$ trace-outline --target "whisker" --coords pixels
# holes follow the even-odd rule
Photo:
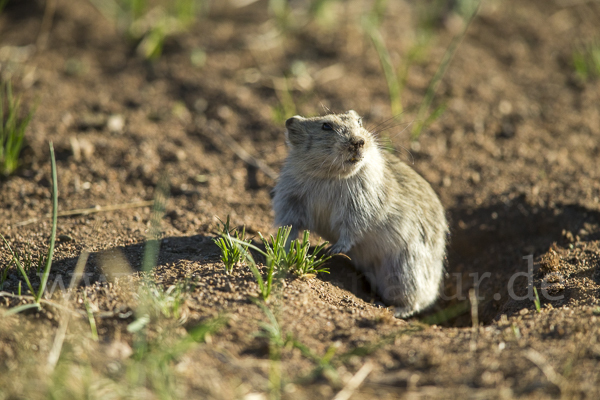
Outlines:
[[[330,114],[334,114],[330,109],[321,102],[320,104],[322,108],[323,108],[326,113]]]
[[[390,137],[390,140],[400,135],[406,131],[414,122],[415,120],[413,119],[412,121],[408,122],[406,126],[401,131]]]
[[[331,167],[332,168],[339,155],[337,156],[336,156],[330,165],[328,172],[328,175],[331,171]]]
[[[400,114],[393,115],[393,116],[379,123],[372,127],[368,127],[367,130],[371,131],[378,130],[376,129],[383,125],[386,124],[391,121],[394,120],[395,120],[404,113],[400,113]]]
[[[377,136],[381,134],[383,132],[399,126],[408,126],[413,122],[401,122],[403,123],[392,124],[386,125],[375,131],[371,131],[372,134]]]
[[[398,150],[395,149],[394,146],[398,146],[405,150],[406,152],[410,157],[410,164],[414,165],[414,157],[409,149],[400,144],[393,143],[393,139],[397,136],[401,134],[405,131],[411,126],[414,121],[414,120],[410,122],[409,122],[405,128],[403,130],[392,136],[388,137],[389,140],[392,145],[393,149],[394,152],[398,153]],[[377,139],[376,143],[379,149],[385,151],[390,149],[384,148],[383,148],[382,144],[379,139],[378,141]]]
[[[404,146],[400,144],[390,143],[393,145],[392,148],[386,147],[384,147],[381,143],[377,143],[377,147],[382,151],[388,151],[392,152],[396,154],[400,154],[401,153],[393,146],[398,146],[399,147],[403,150],[410,156],[410,160],[409,163],[413,165],[414,165],[414,157],[409,149]]]
[[[402,145],[398,145],[404,150],[405,150],[410,157],[410,164],[414,165],[414,157],[409,149],[408,149]]]
[[[319,165],[319,169],[321,169],[327,160],[328,159],[324,159],[324,160],[320,166]]]

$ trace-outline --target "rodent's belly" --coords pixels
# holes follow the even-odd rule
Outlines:
[[[317,220],[319,219],[313,219],[309,224],[308,230],[315,233],[323,238],[333,244],[338,241],[339,237],[339,232],[332,228],[329,222],[329,218],[325,219]]]
[[[311,217],[308,222],[308,230],[317,234],[326,240],[333,244],[339,239],[339,227],[334,227],[331,223],[333,210],[325,204],[313,204],[311,207],[311,211],[309,214]]]

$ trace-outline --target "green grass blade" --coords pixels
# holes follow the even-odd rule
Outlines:
[[[86,311],[86,314],[90,325],[92,341],[93,340],[97,342],[99,341],[98,335],[97,328],[95,319],[85,291],[83,291],[84,297],[84,303]]]
[[[265,301],[268,297],[270,293],[267,289],[267,286],[265,286],[265,283],[259,270],[251,256],[248,259],[248,266],[256,279],[258,284],[260,293]]]
[[[53,201],[52,230],[50,238],[50,242],[46,262],[45,268],[43,272],[41,281],[38,293],[35,297],[35,302],[39,304],[41,298],[45,290],[47,283],[51,267],[55,243],[57,226],[58,190],[57,175],[55,158],[53,144],[52,142],[49,143],[52,169],[52,182],[53,186],[52,195]]]
[[[403,110],[400,97],[401,89],[400,83],[394,67],[393,66],[389,52],[385,45],[383,38],[377,28],[375,23],[370,18],[366,18],[363,23],[363,26],[366,32],[373,44],[377,53],[387,82],[390,99],[391,110],[393,115],[397,115],[402,114]]]
[[[9,243],[8,242],[2,234],[0,234],[4,242],[8,249],[11,253],[12,257],[12,260],[14,260],[17,267],[19,271],[23,277],[31,293],[33,294],[35,293],[29,279],[27,274],[19,260],[17,255],[12,249]]]
[[[127,326],[127,331],[131,333],[137,333],[143,329],[150,321],[150,318],[148,314],[143,314],[137,318]]]
[[[439,66],[427,89],[424,99],[420,106],[417,116],[417,120],[413,127],[411,134],[411,140],[416,141],[425,127],[442,113],[436,114],[437,111],[441,111],[439,107],[429,118],[425,118],[425,115],[429,109],[433,100],[437,88],[457,50],[473,20],[474,20],[478,12],[481,1],[477,1],[477,3],[474,7],[461,32],[456,36],[453,39],[445,53]]]
[[[38,303],[27,303],[29,304],[25,304],[14,307],[1,314],[5,317],[15,314],[19,313],[28,309],[34,308],[39,309],[40,307]]]
[[[168,181],[166,175],[163,175],[159,180],[155,191],[153,209],[151,219],[150,228],[145,246],[142,264],[142,270],[146,272],[152,270],[156,265],[158,258],[160,247],[161,220],[164,214],[168,195]]]
[[[227,323],[228,319],[226,316],[222,315],[203,323],[198,326],[192,328],[188,331],[189,339],[195,342],[204,342],[207,336],[208,335],[216,332]]]
[[[21,104],[21,99],[19,95],[16,99],[13,95],[11,82],[3,82],[0,86],[0,174],[9,175],[17,169],[19,162],[18,158],[22,149],[26,129],[32,118],[34,113],[33,108],[24,119],[19,120]],[[4,109],[6,105],[6,114]]]
[[[534,303],[536,310],[537,313],[541,312],[541,304],[537,290],[537,288],[535,287],[533,287],[534,294],[535,296]]]
[[[264,256],[266,257],[269,255],[256,246],[252,244],[242,240],[231,237],[231,241],[236,243],[242,246],[246,246],[258,252]]]

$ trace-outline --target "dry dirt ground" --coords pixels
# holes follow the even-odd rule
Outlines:
[[[232,2],[213,2],[190,31],[168,39],[161,57],[152,63],[137,56],[134,45],[86,0],[57,1],[51,24],[43,24],[46,2],[12,0],[0,15],[0,71],[23,95],[24,103],[38,106],[28,131],[22,166],[13,176],[0,180],[0,231],[14,249],[36,255],[47,251],[50,231],[51,185],[48,141],[55,143],[58,169],[59,211],[123,205],[151,200],[162,176],[169,184],[157,265],[149,274],[158,287],[145,301],[137,284],[151,218],[151,206],[60,217],[50,285],[53,301],[66,304],[68,312],[52,307],[0,319],[0,399],[35,398],[331,398],[343,390],[354,398],[600,398],[600,81],[578,78],[573,68],[572,51],[599,36],[600,3],[564,0],[485,0],[439,86],[433,107],[445,104],[447,109],[411,145],[408,124],[414,120],[428,85],[460,22],[448,11],[432,27],[433,38],[421,57],[409,66],[402,97],[404,113],[392,122],[387,86],[377,53],[360,28],[360,17],[372,7],[369,1],[334,2],[330,17],[318,22],[296,13],[284,30],[269,13],[267,0],[236,8]],[[232,140],[277,173],[286,154],[282,131],[286,111],[306,115],[322,114],[325,107],[334,111],[356,110],[383,137],[390,137],[400,157],[424,176],[441,197],[452,226],[443,296],[430,312],[407,321],[395,319],[344,258],[328,263],[331,274],[305,280],[288,277],[276,288],[267,310],[251,300],[257,289],[253,274],[243,266],[226,276],[213,239],[220,219],[227,217],[253,235],[274,232],[269,192],[276,182],[261,170],[244,162],[230,149]],[[380,29],[394,64],[400,67],[417,40],[418,14],[434,2],[390,2]],[[90,253],[82,282],[69,300],[63,300],[60,284],[66,285],[83,251]],[[127,329],[149,304],[167,304],[165,290],[181,303],[150,311],[143,340]],[[47,368],[50,352],[71,314],[60,356],[53,371]],[[20,276],[12,264],[2,290],[16,294]],[[0,251],[0,268],[9,268],[10,254],[4,246]],[[0,307],[7,308],[26,301],[0,296]],[[95,342],[85,306],[86,300],[99,337]],[[536,310],[530,288],[537,289],[542,309]],[[477,286],[477,301],[469,303],[469,289]],[[33,268],[30,274],[35,287],[40,283]],[[269,340],[265,323],[275,328]],[[307,4],[291,3],[299,11]]]

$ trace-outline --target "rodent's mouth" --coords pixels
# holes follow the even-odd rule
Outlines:
[[[357,149],[357,150],[350,152],[349,157],[344,161],[348,164],[356,164],[364,159],[364,151],[361,149]]]
[[[351,159],[346,160],[346,163],[351,164],[355,164],[359,162],[363,159],[363,156],[361,155],[355,155],[350,158]]]

